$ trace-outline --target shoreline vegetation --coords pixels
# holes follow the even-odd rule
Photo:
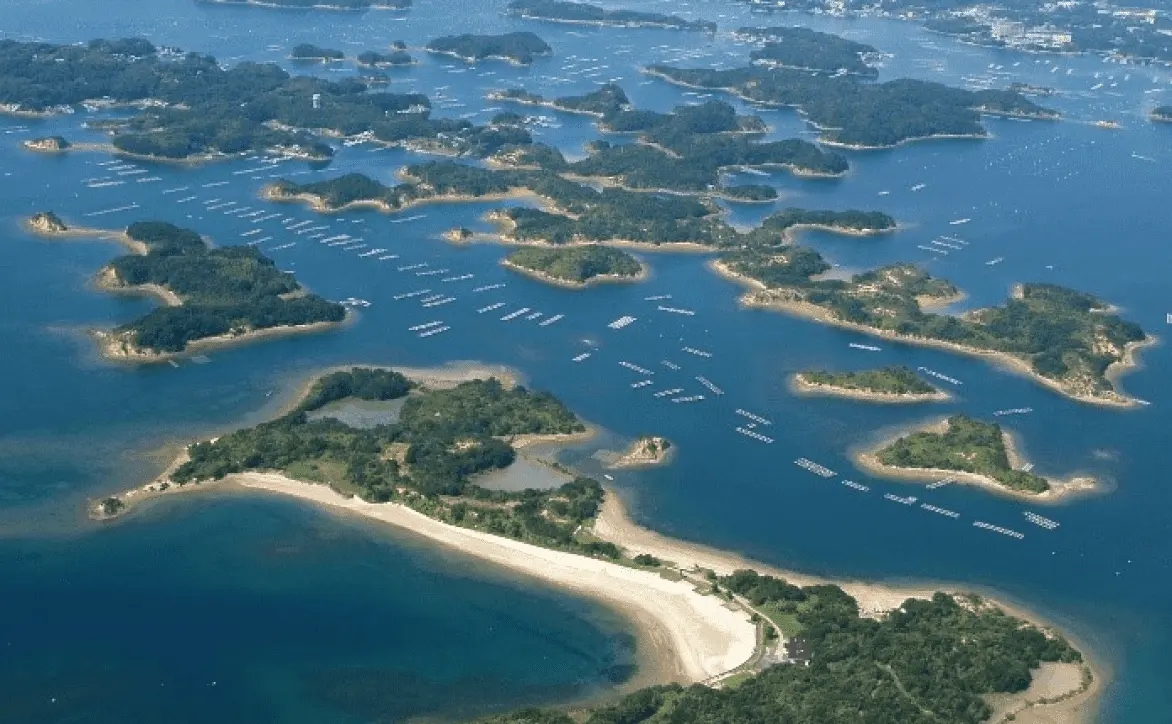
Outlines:
[[[655,684],[601,710],[636,699],[653,704],[651,712],[680,697],[694,697],[718,707],[774,689],[792,692],[792,705],[819,706],[818,701],[854,690],[871,692],[858,706],[907,713],[900,721],[927,724],[920,707],[931,706],[951,721],[979,723],[994,711],[986,699],[998,691],[997,711],[1026,709],[1034,680],[1050,685],[1060,702],[1044,706],[1082,709],[1091,706],[1102,682],[1093,665],[1056,631],[1036,622],[1024,623],[1019,612],[973,595],[857,582],[833,582],[785,572],[706,547],[667,538],[633,524],[614,493],[604,493],[598,483],[580,478],[552,492],[484,493],[473,484],[433,481],[444,489],[423,495],[429,465],[446,475],[467,476],[474,454],[467,431],[508,432],[525,429],[549,442],[584,429],[554,398],[481,378],[492,371],[470,367],[454,378],[450,370],[429,375],[447,380],[435,389],[387,368],[349,368],[315,377],[277,420],[190,446],[156,482],[92,503],[91,515],[102,520],[122,516],[147,499],[204,488],[214,480],[245,489],[294,497],[308,503],[377,520],[462,553],[614,606],[638,625],[641,646],[649,644],[663,665],[639,678]],[[862,642],[911,629],[910,646],[928,631],[983,630],[982,646],[994,648],[997,670],[1012,662],[1013,676],[991,677],[985,663],[965,660],[972,674],[921,682],[898,654]],[[345,398],[391,399],[407,396],[399,422],[362,432],[334,420],[305,421],[305,412]],[[339,434],[383,441],[381,453],[337,467],[321,454],[311,460],[289,436],[313,447]],[[507,525],[500,531],[469,515],[475,510],[502,520],[522,518],[550,533],[563,519],[573,536],[558,543]],[[809,646],[814,656],[811,666],[781,662],[780,644],[795,638]],[[545,719],[528,710],[492,719],[501,722],[571,722],[553,711]],[[245,464],[236,456],[261,443],[278,468],[260,458]],[[720,700],[709,687],[681,688],[670,682],[730,685]],[[842,676],[872,680],[868,687],[845,686]],[[443,414],[449,410],[476,410],[473,420]],[[913,687],[920,702],[909,709],[905,687]],[[821,661],[841,659],[840,667],[828,668]],[[473,400],[487,400],[487,405],[466,406]],[[395,483],[381,482],[393,471]],[[933,669],[950,672],[951,663]]]
[[[158,299],[162,305],[142,317],[109,330],[94,329],[89,331],[104,359],[117,362],[162,363],[216,348],[281,336],[326,331],[341,325],[351,316],[343,306],[306,292],[291,274],[277,270],[271,260],[250,247],[212,247],[195,232],[163,222],[134,222],[124,231],[69,227],[57,214],[49,211],[37,213],[25,221],[26,228],[45,238],[94,238],[118,242],[132,253],[109,261],[94,277],[95,287],[110,293],[148,295]]]
[[[708,265],[715,273],[750,289],[739,298],[742,306],[768,309],[882,338],[987,359],[1076,401],[1108,407],[1133,408],[1146,403],[1120,391],[1116,384],[1123,373],[1138,366],[1137,351],[1158,341],[1134,324],[1118,318],[1110,305],[1090,295],[1050,284],[1026,284],[1015,287],[1005,305],[969,311],[958,317],[927,311],[955,301],[962,292],[945,280],[936,279],[912,265],[899,264],[856,275],[849,280],[817,280],[813,277],[831,268],[817,252],[799,247],[788,247],[771,253],[749,252],[724,256]]]
[[[1154,122],[1163,123],[1172,123],[1172,106],[1160,106],[1153,109],[1149,112],[1149,119]]]
[[[553,49],[535,33],[523,31],[492,35],[465,34],[439,37],[428,42],[425,46],[426,52],[454,57],[467,63],[474,63],[485,60],[502,60],[516,66],[529,66],[538,58],[552,55]]]
[[[695,30],[713,33],[718,29],[716,23],[709,21],[690,21],[678,16],[627,10],[608,10],[582,2],[568,2],[561,0],[512,0],[505,13],[526,19],[572,24],[606,27],[635,28],[655,28],[685,30]]]
[[[917,426],[854,455],[856,465],[870,474],[892,479],[917,482],[933,482],[948,478],[964,484],[971,484],[999,494],[1041,503],[1053,503],[1072,495],[1094,492],[1099,486],[1094,478],[1079,475],[1063,479],[1036,475],[1021,454],[1013,435],[996,424],[982,422],[963,415],[958,415]]]
[[[671,193],[651,193],[604,186],[600,191],[549,170],[493,170],[447,161],[435,161],[406,167],[396,174],[401,182],[390,187],[358,172],[304,185],[282,179],[263,188],[260,195],[267,200],[303,202],[322,214],[364,207],[397,214],[418,204],[441,201],[487,201],[507,199],[535,199],[540,208],[516,207],[491,211],[486,219],[496,225],[501,242],[542,247],[561,247],[594,242],[608,246],[638,245],[643,248],[722,250],[772,248],[785,242],[791,232],[808,227],[861,236],[896,230],[896,220],[880,212],[785,209],[769,216],[759,227],[741,233],[724,219],[723,210],[709,200]],[[476,235],[461,235],[458,241],[467,241]]]
[[[794,391],[802,395],[839,397],[877,403],[906,404],[949,401],[952,395],[925,382],[907,367],[888,367],[882,369],[840,373],[812,370],[796,373],[791,378],[791,386]]]
[[[1042,120],[1058,120],[1058,113],[1034,103],[1018,92],[1001,90],[970,91],[937,83],[903,78],[879,83],[862,83],[855,74],[831,75],[784,67],[765,67],[758,65],[732,69],[680,68],[664,65],[652,65],[643,69],[644,74],[682,87],[724,92],[748,102],[770,107],[792,107],[813,127],[821,132],[818,142],[828,145],[861,150],[891,148],[907,142],[938,138],[984,138],[988,134],[981,121],[982,114]]]
[[[649,275],[648,267],[633,256],[623,251],[602,245],[591,244],[550,248],[529,247],[518,249],[500,262],[504,267],[548,284],[573,289],[583,289],[589,286],[604,283],[632,283],[644,281]]]

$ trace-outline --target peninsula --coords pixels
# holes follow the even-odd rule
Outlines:
[[[506,267],[551,284],[573,288],[584,288],[589,285],[604,282],[642,280],[646,275],[646,268],[633,256],[621,250],[595,244],[553,248],[528,247],[515,251],[503,260],[502,264]]]
[[[135,222],[124,233],[84,229],[72,230],[52,212],[42,212],[28,222],[30,227],[45,235],[95,236],[120,241],[132,249],[132,254],[115,258],[98,273],[97,286],[108,291],[152,295],[164,305],[133,321],[106,331],[94,331],[103,356],[112,360],[136,362],[161,362],[201,349],[283,333],[317,331],[337,325],[346,318],[345,307],[305,292],[290,273],[277,270],[271,260],[248,246],[211,248],[197,233],[162,222]]]
[[[1116,376],[1135,365],[1135,351],[1153,341],[1138,325],[1120,319],[1109,305],[1094,296],[1055,285],[1037,283],[1018,285],[1004,305],[970,311],[961,316],[926,312],[925,305],[939,306],[959,298],[961,292],[948,281],[936,279],[912,265],[899,264],[857,274],[848,280],[813,278],[831,267],[817,252],[797,245],[774,249],[762,248],[731,252],[712,266],[716,272],[753,288],[741,298],[745,305],[764,307],[891,339],[990,358],[1078,401],[1109,406],[1133,406],[1139,403],[1116,389]]]
[[[986,423],[960,414],[902,436],[871,451],[855,457],[859,466],[871,473],[892,477],[933,481],[946,476],[962,482],[978,485],[1002,493],[1038,500],[1052,500],[1070,492],[1092,490],[1096,482],[1089,478],[1073,478],[1067,481],[1051,480],[1033,473],[1019,456],[1009,436],[996,423]]]
[[[948,394],[927,383],[910,369],[903,366],[892,366],[879,369],[837,373],[818,370],[803,371],[794,375],[792,385],[796,392],[803,394],[843,397],[873,402],[894,403],[912,403],[946,401],[951,398]]]
[[[656,64],[645,68],[645,73],[684,87],[723,91],[752,102],[775,107],[795,107],[810,124],[822,131],[820,141],[826,144],[854,148],[886,148],[917,139],[955,137],[983,138],[987,135],[980,119],[983,114],[1055,120],[1057,113],[1037,105],[1019,93],[1003,90],[968,91],[932,82],[904,78],[880,83],[867,83],[850,74],[830,75],[786,68],[753,66],[723,70],[698,68],[688,69]]]
[[[552,48],[536,34],[529,32],[515,32],[496,35],[482,35],[468,34],[438,37],[425,45],[427,51],[438,54],[449,55],[470,63],[488,59],[504,60],[516,65],[530,65],[538,57],[552,54]]]
[[[978,596],[892,589],[853,583],[838,585],[778,572],[726,554],[664,538],[634,526],[595,481],[581,477],[552,490],[510,492],[482,489],[469,479],[472,473],[509,464],[518,435],[541,435],[554,440],[582,432],[583,425],[554,398],[493,379],[450,379],[444,384],[414,380],[391,369],[353,368],[334,371],[313,382],[291,411],[275,420],[191,446],[168,476],[145,487],[94,504],[96,516],[122,516],[143,498],[199,488],[219,479],[249,489],[280,494],[388,523],[438,544],[620,607],[641,623],[646,638],[670,649],[674,665],[657,677],[663,682],[731,683],[727,691],[674,685],[650,687],[595,712],[609,721],[634,708],[650,715],[673,706],[675,721],[692,724],[699,712],[711,712],[722,721],[740,721],[740,713],[767,705],[773,713],[846,707],[853,719],[887,717],[914,724],[943,721],[976,724],[991,715],[987,694],[1012,693],[1024,702],[1035,670],[1073,672],[1062,699],[1092,696],[1094,680],[1082,655],[1057,632],[1024,622]],[[309,420],[308,413],[345,399],[404,400],[397,423],[359,430],[327,416]],[[499,722],[572,722],[560,713],[527,711],[495,718]],[[988,656],[970,655],[974,639]]]
[[[717,27],[716,23],[702,20],[690,21],[678,16],[628,10],[606,10],[597,6],[581,2],[570,2],[562,0],[513,0],[506,9],[509,14],[528,19],[584,25],[636,28],[640,27],[685,30],[695,30],[714,33]]]

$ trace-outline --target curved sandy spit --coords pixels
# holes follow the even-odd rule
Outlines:
[[[670,581],[656,573],[567,552],[557,551],[486,533],[443,523],[397,503],[369,503],[357,498],[347,498],[325,486],[301,482],[273,473],[240,473],[226,479],[246,488],[273,492],[371,518],[411,532],[446,547],[591,598],[602,600],[634,615],[641,622],[651,621],[665,639],[653,643],[669,645],[676,655],[677,670],[669,678],[681,678],[691,682],[702,681],[740,666],[752,656],[756,645],[756,627],[743,611],[727,608],[720,598],[696,592],[691,583]]]

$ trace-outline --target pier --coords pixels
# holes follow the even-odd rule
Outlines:
[[[591,356],[592,352],[584,352],[572,358],[571,357],[571,361],[578,363],[583,361]]]
[[[920,507],[925,510],[950,518],[957,519],[960,517],[959,513],[943,508],[938,507],[924,502]]]
[[[866,351],[877,352],[882,351],[880,347],[869,345],[857,343],[849,343],[848,347],[852,348]]]
[[[769,420],[765,418],[749,412],[738,407],[735,411],[735,413],[747,418],[757,424],[768,425],[774,424]]]
[[[964,383],[956,379],[930,369],[922,366],[917,369],[927,375],[928,375],[957,386],[962,385]]]
[[[510,321],[532,310],[528,307],[523,307],[515,311],[509,313],[505,315],[500,318],[501,321]]]
[[[1059,523],[1053,520],[1044,517],[1029,511],[1023,513],[1026,520],[1034,524],[1047,530],[1053,530],[1059,527]]]
[[[774,442],[773,438],[764,435],[743,427],[738,426],[734,430],[741,434],[765,443],[770,444]]]
[[[499,302],[494,304],[483,307],[477,310],[477,313],[481,314],[498,309],[506,305],[504,302]]]
[[[688,403],[701,401],[705,399],[703,395],[691,395],[693,396],[681,397],[675,397],[670,400],[674,403]]]
[[[690,347],[683,347],[681,351],[697,356],[705,358],[712,358],[712,353],[694,348]]]
[[[695,312],[692,310],[664,306],[659,304],[657,308],[660,311],[689,316],[694,316]]]
[[[671,388],[673,389],[664,390],[654,393],[653,397],[659,398],[666,397],[677,394],[683,391],[683,388]]]
[[[904,505],[910,506],[917,502],[918,498],[914,496],[901,497],[887,492],[883,497],[887,500]]]
[[[648,375],[653,375],[654,372],[629,362],[625,361],[621,361],[617,364],[621,366],[641,374]]]
[[[607,325],[610,328],[616,330],[622,329],[636,321],[637,317],[629,316],[623,316],[613,321]]]
[[[849,488],[856,490],[860,492],[869,492],[870,487],[850,480],[845,479],[840,481],[841,484]]]
[[[723,390],[718,387],[705,377],[700,375],[698,375],[694,378],[716,395],[722,395],[724,394]]]
[[[565,317],[561,314],[557,314],[547,318],[538,324],[540,326],[545,327],[553,324],[559,321]]]
[[[633,383],[629,386],[633,389],[637,389],[648,386],[653,384],[653,380],[648,379]]]

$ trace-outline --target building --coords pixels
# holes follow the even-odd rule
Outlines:
[[[1024,23],[1017,21],[1004,20],[998,19],[991,22],[991,34],[993,38],[1006,42],[1010,42],[1022,39],[1025,34],[1025,28]]]
[[[805,639],[798,637],[794,637],[784,642],[784,663],[807,666],[809,665],[812,658],[812,654],[809,650],[808,644]]]

